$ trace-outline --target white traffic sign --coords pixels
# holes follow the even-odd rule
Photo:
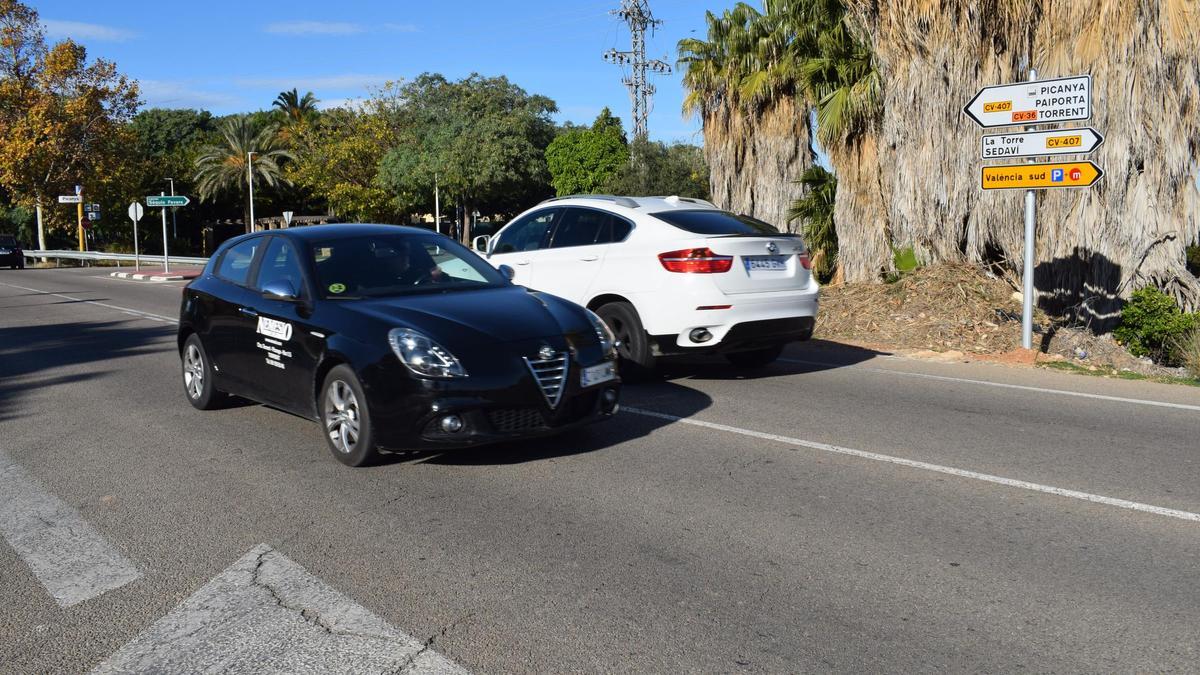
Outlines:
[[[292,211],[284,211],[282,214],[285,222],[285,225],[289,228],[292,221],[294,212]]]
[[[135,223],[143,217],[144,213],[144,207],[138,202],[132,202],[128,209],[128,215]]]
[[[58,197],[58,203],[65,204],[77,204],[82,203],[82,197],[79,195],[64,195]]]
[[[985,160],[1067,155],[1083,155],[1090,154],[1104,142],[1104,137],[1092,127],[994,135],[986,135],[981,138],[981,158]]]
[[[1010,126],[1049,124],[1090,119],[1092,113],[1091,106],[1092,76],[1078,76],[987,87],[980,90],[962,110],[982,128]]]

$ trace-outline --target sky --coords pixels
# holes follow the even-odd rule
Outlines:
[[[69,37],[87,47],[89,55],[115,61],[121,72],[140,81],[145,107],[202,108],[219,115],[267,108],[282,90],[313,91],[325,108],[362,98],[384,82],[409,79],[423,72],[439,72],[455,80],[475,72],[490,76],[504,75],[529,92],[548,96],[559,104],[558,122],[590,123],[606,105],[630,128],[630,99],[622,81],[622,69],[601,59],[604,51],[629,49],[629,31],[611,12],[621,0],[551,2],[547,0],[472,0],[417,2],[406,0],[292,0],[191,1],[95,0],[25,0],[39,12],[50,42]],[[647,39],[647,55],[675,65],[677,41],[705,34],[705,10],[720,11],[733,4],[732,0],[650,0],[651,11],[664,23]],[[679,71],[650,78],[658,89],[649,121],[650,136],[655,140],[702,143],[699,121],[682,115],[683,88]]]

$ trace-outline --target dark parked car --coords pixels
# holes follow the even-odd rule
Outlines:
[[[327,225],[253,234],[232,239],[218,248],[203,273],[183,290],[178,338],[185,392],[193,407],[214,408],[226,394],[243,396],[320,422],[333,456],[349,466],[369,464],[379,448],[412,449],[461,447],[550,434],[611,417],[617,410],[619,389],[613,336],[595,314],[568,301],[511,284],[511,271],[495,269],[465,247],[444,236],[414,228],[376,225]]]
[[[0,234],[0,267],[7,266],[13,269],[23,269],[25,265],[24,255],[21,243],[16,240],[12,235]]]

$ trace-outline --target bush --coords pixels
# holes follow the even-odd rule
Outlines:
[[[1200,277],[1200,245],[1188,247],[1186,250],[1187,258],[1187,267],[1192,274]]]
[[[1149,356],[1160,362],[1172,362],[1174,347],[1188,332],[1198,327],[1197,314],[1183,314],[1171,297],[1154,288],[1146,287],[1135,292],[1122,311],[1120,323],[1113,336],[1135,356]]]
[[[1196,327],[1184,334],[1174,345],[1174,353],[1179,362],[1186,368],[1194,378],[1200,380],[1200,327]]]

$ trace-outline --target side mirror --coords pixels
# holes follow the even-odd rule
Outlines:
[[[504,277],[510,281],[514,280],[515,273],[514,269],[508,265],[499,265],[498,270]]]
[[[263,297],[267,299],[288,302],[295,302],[299,300],[299,295],[297,291],[290,281],[286,280],[278,280],[267,284],[263,289]]]
[[[476,251],[486,253],[491,239],[491,235],[481,235],[473,239],[472,248]]]

